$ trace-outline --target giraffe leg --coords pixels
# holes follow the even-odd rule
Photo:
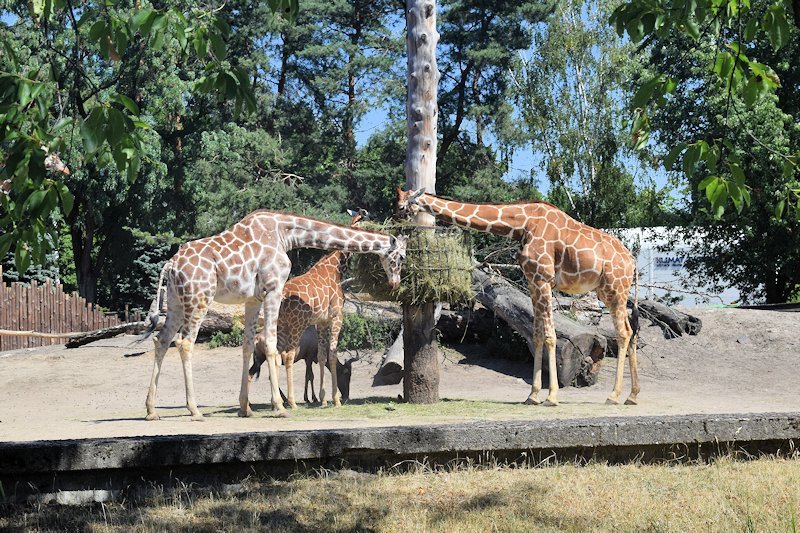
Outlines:
[[[531,392],[528,398],[526,399],[525,404],[530,405],[537,405],[541,403],[538,397],[542,384],[541,372],[542,362],[542,352],[544,336],[542,327],[543,323],[539,312],[535,312],[533,324],[534,339],[533,346],[534,367]]]
[[[544,337],[544,344],[548,354],[549,386],[549,393],[543,405],[554,406],[558,405],[557,397],[559,388],[558,382],[556,356],[556,337],[552,307],[552,290],[550,284],[545,282],[539,282],[537,287],[540,295],[540,307],[536,311],[541,311],[542,317],[542,325],[541,330]]]
[[[250,384],[254,377],[249,372],[250,360],[255,348],[255,330],[260,310],[260,304],[257,302],[250,302],[245,305],[245,309],[242,353],[243,361],[242,375],[239,399],[240,409],[238,413],[238,417],[251,417],[253,414],[249,400],[249,390]]]
[[[192,361],[193,349],[195,341],[201,324],[207,310],[207,304],[203,301],[198,307],[194,309],[190,317],[187,331],[178,342],[178,348],[182,363],[185,381],[186,397],[186,407],[190,412],[192,420],[196,421],[200,421],[204,420],[202,413],[198,410],[195,395],[193,383]]]
[[[281,354],[286,372],[287,380],[287,403],[290,408],[294,409],[297,407],[294,394],[293,371],[293,366],[296,350],[287,350]]]
[[[327,407],[326,394],[324,383],[325,370],[328,359],[328,353],[330,346],[330,326],[324,326],[317,324],[318,334],[318,351],[317,356],[320,369],[319,392],[319,400],[322,407]]]
[[[619,297],[613,296],[609,296],[605,302],[610,311],[617,336],[619,348],[618,353],[616,377],[615,384],[611,394],[606,401],[607,404],[619,404],[619,397],[622,391],[624,372],[625,360],[632,333],[628,320],[626,301]],[[636,384],[638,388],[638,374]]]
[[[312,364],[311,360],[305,359],[306,365],[305,377],[304,396],[304,403],[309,404],[308,390],[310,384],[313,401],[315,404],[317,400],[314,390],[313,382],[314,378]]]
[[[334,406],[341,407],[341,393],[338,388],[337,374],[338,360],[338,339],[342,323],[342,316],[332,318],[329,337],[328,364],[332,379],[332,390]]]
[[[265,294],[264,301],[264,335],[267,348],[267,361],[269,372],[271,391],[271,398],[273,410],[282,416],[286,416],[286,412],[279,392],[278,369],[279,354],[277,348],[277,327],[278,315],[280,307],[283,287],[283,282]]]
[[[155,410],[155,403],[158,381],[160,376],[163,359],[174,336],[179,326],[179,320],[176,314],[168,312],[166,320],[162,329],[154,339],[155,350],[154,365],[149,388],[146,400],[146,409],[147,411],[146,420],[150,421],[160,419]]]
[[[625,402],[626,405],[638,405],[638,393],[641,391],[638,376],[638,366],[636,350],[637,348],[637,336],[635,333],[631,338],[628,348],[629,360],[629,367],[631,378],[631,392],[628,398]]]

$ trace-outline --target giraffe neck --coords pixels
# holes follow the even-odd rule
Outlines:
[[[371,231],[360,230],[353,228],[300,217],[292,217],[283,224],[282,238],[287,250],[298,248],[311,248],[356,253],[379,252],[386,252],[390,249],[392,242],[390,236]]]
[[[424,194],[416,201],[420,207],[443,221],[478,231],[506,236],[518,239],[522,237],[527,216],[525,209],[525,204],[505,204],[501,205],[483,204],[474,204],[444,199],[428,194]]]

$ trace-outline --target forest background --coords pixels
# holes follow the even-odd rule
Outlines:
[[[380,218],[391,216],[395,187],[403,183],[405,151],[405,24],[403,2],[383,0],[305,0],[286,17],[273,13],[279,2],[181,2],[179,12],[171,2],[75,2],[24,2],[0,1],[2,123],[11,124],[8,101],[33,114],[23,119],[49,125],[50,136],[30,134],[30,150],[57,137],[60,156],[72,172],[58,180],[0,196],[0,251],[5,281],[57,278],[69,289],[109,309],[149,306],[160,266],[184,241],[217,233],[256,209],[278,209],[346,223],[346,208],[365,207]],[[796,27],[787,26],[779,54],[766,33],[753,35],[747,57],[770,64],[781,85],[753,103],[746,93],[732,92],[706,67],[716,48],[690,45],[685,34],[674,30],[638,43],[619,36],[608,20],[621,1],[442,0],[438,3],[439,133],[437,193],[466,201],[496,202],[544,198],[589,225],[604,228],[671,226],[680,241],[698,235],[689,269],[704,284],[732,283],[751,301],[783,302],[798,297],[800,278],[800,198],[795,211],[785,195],[797,185],[797,170],[784,163],[800,147],[800,41]],[[749,204],[720,212],[707,202],[708,191],[697,187],[716,171],[703,159],[692,173],[673,171],[674,147],[699,140],[730,139],[746,181]],[[656,71],[683,80],[649,117],[647,142],[631,142],[632,104]],[[9,125],[0,144],[1,170],[33,162],[14,152]],[[497,253],[507,243],[476,235],[477,254],[511,262],[514,250]],[[293,256],[295,272],[301,272],[320,254],[300,251]],[[753,10],[769,11],[771,3],[753,2]]]

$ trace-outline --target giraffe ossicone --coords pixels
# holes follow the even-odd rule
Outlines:
[[[404,191],[397,187],[397,211],[413,216],[421,209],[446,222],[478,231],[506,236],[521,243],[517,260],[528,282],[534,313],[534,368],[532,389],[525,403],[534,404],[542,403],[538,396],[541,389],[542,349],[547,349],[549,369],[549,393],[544,404],[557,405],[558,382],[555,353],[556,337],[552,306],[552,290],[581,294],[594,290],[610,311],[619,345],[615,385],[606,403],[618,404],[621,393],[626,355],[630,358],[631,392],[625,404],[637,404],[640,390],[636,350],[636,338],[638,330],[638,311],[635,297],[632,316],[628,318],[627,301],[631,286],[639,287],[635,259],[619,240],[608,234],[577,221],[556,207],[545,202],[533,201],[504,204],[481,204],[460,202],[437,197],[419,190]]]
[[[193,419],[203,420],[195,399],[192,372],[192,355],[194,343],[202,321],[212,301],[233,304],[245,303],[242,381],[240,393],[240,417],[253,415],[248,403],[249,363],[254,346],[255,329],[260,309],[264,310],[264,328],[273,410],[285,413],[278,386],[277,322],[283,288],[289,275],[291,264],[287,252],[295,248],[313,248],[375,254],[379,256],[391,288],[399,285],[401,268],[405,258],[406,240],[379,232],[362,230],[283,212],[261,210],[253,212],[237,223],[217,235],[185,243],[162,268],[155,300],[151,306],[146,337],[156,329],[161,307],[161,287],[165,284],[166,320],[155,340],[155,354],[153,371],[146,401],[147,420],[158,419],[155,409],[156,392],[164,356],[171,341],[175,338],[183,366],[187,407]]]

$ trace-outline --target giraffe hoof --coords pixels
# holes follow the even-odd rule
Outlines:
[[[285,409],[283,410],[276,411],[275,416],[279,418],[287,418],[290,416],[288,411],[286,411]]]
[[[619,403],[620,403],[618,399],[609,397],[609,398],[606,399],[606,405],[619,405]]]
[[[297,408],[297,404],[294,402],[291,402],[287,404],[290,409],[295,409]]]
[[[160,418],[158,414],[154,413],[148,413],[145,418],[146,421],[151,421],[160,420]]]
[[[253,412],[251,408],[249,406],[246,411],[244,411],[240,409],[237,414],[238,416],[243,418],[247,417],[251,417],[253,416]]]
[[[535,397],[529,397],[525,400],[524,404],[527,405],[538,405],[542,402]]]
[[[204,422],[205,420],[204,416],[201,414],[191,415],[191,420],[197,422]]]
[[[548,398],[543,402],[543,406],[550,407],[558,406],[559,404],[557,400],[552,399]]]
[[[638,405],[638,399],[634,397],[630,397],[625,401],[625,405]]]

